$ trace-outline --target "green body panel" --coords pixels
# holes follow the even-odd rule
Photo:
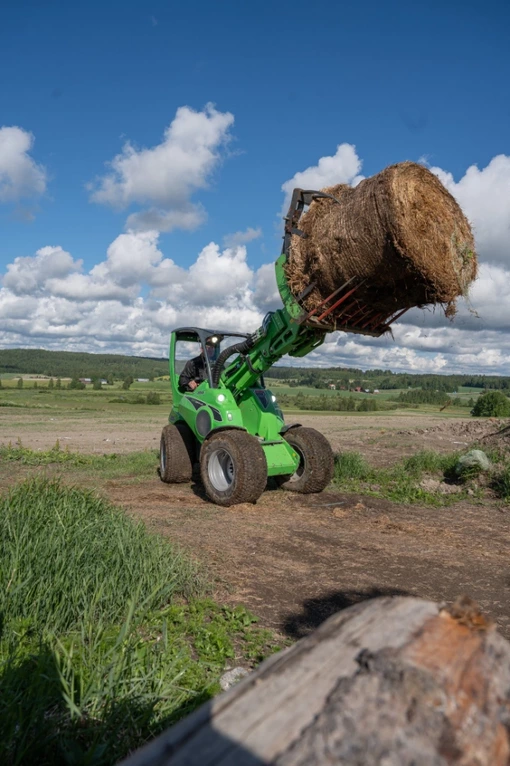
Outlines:
[[[246,430],[260,439],[266,456],[269,476],[284,474],[292,474],[297,469],[299,462],[299,457],[289,444],[282,437],[281,432],[285,424],[283,415],[277,403],[276,398],[269,389],[259,389],[251,388],[244,392],[239,402],[239,408]]]
[[[190,427],[199,441],[203,441],[205,437],[197,431],[197,415],[200,410],[205,408],[210,416],[212,427],[244,427],[241,413],[229,390],[211,389],[206,381],[196,388],[194,392],[183,394],[179,392],[179,398],[177,403],[174,398],[174,405],[170,414],[170,422],[174,423],[183,419]],[[220,394],[223,398],[222,402],[216,401]]]
[[[245,356],[239,356],[223,370],[217,388],[211,388],[208,381],[204,381],[191,393],[182,393],[178,387],[178,375],[175,369],[175,353],[176,335],[172,332],[170,344],[170,378],[173,397],[173,406],[169,419],[172,424],[184,420],[194,433],[200,445],[214,429],[242,428],[259,439],[266,457],[269,476],[288,475],[295,472],[299,464],[299,456],[283,437],[284,417],[271,390],[260,388],[260,377],[286,354],[297,357],[303,356],[323,344],[325,332],[300,323],[303,311],[288,288],[285,273],[285,254],[281,255],[275,265],[277,283],[284,307],[267,315],[262,326],[255,334],[255,343]],[[197,416],[202,412],[209,413],[210,429],[202,434],[197,428]],[[206,415],[201,415],[202,421],[209,422]]]
[[[280,439],[281,441],[270,444],[262,444],[263,450],[265,454],[267,465],[267,472],[268,476],[274,476],[285,475],[289,476],[295,473],[299,465],[299,456],[284,439]]]
[[[285,272],[286,254],[282,253],[276,261],[275,264],[275,272],[277,285],[279,293],[285,308],[291,318],[296,320],[300,318],[303,313],[303,310],[295,299],[289,288]]]
[[[294,473],[299,463],[299,456],[283,438],[281,432],[284,426],[283,416],[269,389],[248,389],[240,401],[236,402],[231,392],[225,388],[210,389],[208,382],[203,382],[191,393],[179,394],[179,400],[173,406],[169,419],[172,424],[184,420],[194,433],[200,445],[210,432],[218,428],[241,428],[259,439],[266,456],[269,476]],[[206,433],[200,433],[197,429],[197,415],[204,411],[209,414],[211,429]],[[218,397],[223,397],[223,401],[218,402]]]

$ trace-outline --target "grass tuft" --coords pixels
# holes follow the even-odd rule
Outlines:
[[[431,451],[424,450],[419,452],[404,460],[403,465],[404,470],[414,474],[420,474],[425,472],[429,473],[433,473],[441,471],[443,466],[443,460],[441,454]]]
[[[255,627],[255,618],[242,607],[224,608],[205,598],[206,582],[197,567],[167,541],[146,531],[116,508],[91,493],[39,478],[19,485],[0,501],[0,613],[2,617],[0,640],[0,762],[15,766],[105,766],[115,763],[219,691],[218,680],[227,663],[251,665],[280,647],[270,632]]]
[[[335,457],[335,469],[334,480],[348,491],[375,495],[387,498],[397,502],[418,503],[437,506],[448,505],[463,496],[459,493],[454,495],[442,494],[425,489],[419,485],[424,475],[430,474],[437,475],[438,479],[451,479],[454,475],[454,471],[458,458],[458,453],[441,454],[430,451],[421,451],[389,468],[378,468],[370,466],[358,452],[338,453]]]
[[[135,523],[122,512],[90,492],[63,485],[56,481],[35,478],[18,485],[0,503],[0,537],[3,553],[0,572],[0,610],[4,616],[4,632],[12,621],[22,621],[28,629],[41,634],[48,630],[60,632],[71,629],[83,620],[116,622],[124,617],[127,602],[135,598],[151,610],[169,602],[175,592],[188,597],[203,592],[203,582],[194,566],[164,539],[150,534],[141,522]]]
[[[116,453],[93,455],[70,451],[67,447],[62,449],[58,441],[51,449],[42,451],[35,451],[26,447],[25,448],[19,439],[15,445],[9,444],[0,447],[0,461],[17,463],[27,466],[55,466],[61,464],[65,464],[67,468],[75,468],[89,473],[93,473],[95,477],[109,478],[122,475],[133,474],[140,478],[146,477],[154,474],[158,459],[158,451],[150,450],[120,454]]]
[[[335,454],[335,467],[334,476],[335,480],[339,482],[352,479],[359,480],[363,480],[368,479],[371,469],[361,454],[354,451],[346,451]]]
[[[506,464],[493,478],[492,487],[498,496],[508,502],[510,502],[510,465]]]

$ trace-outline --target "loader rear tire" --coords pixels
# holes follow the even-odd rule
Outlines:
[[[160,443],[160,478],[167,483],[182,483],[190,481],[192,477],[193,464],[195,460],[196,446],[196,441],[193,433],[187,424],[179,421],[176,425],[170,424],[163,428]]]
[[[323,434],[312,428],[297,427],[291,429],[284,434],[284,438],[300,456],[300,463],[295,473],[291,476],[284,476],[276,477],[278,485],[286,490],[307,494],[322,492],[332,480],[334,471],[334,457],[330,444]]]
[[[256,502],[265,489],[267,481],[267,464],[264,452],[258,440],[247,432],[239,430],[226,430],[212,435],[204,441],[200,453],[201,479],[207,495],[216,504],[227,506],[243,503]]]

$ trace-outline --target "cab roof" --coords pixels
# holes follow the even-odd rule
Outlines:
[[[183,327],[173,330],[177,340],[191,342],[196,341],[197,336],[204,345],[207,338],[214,335],[244,338],[249,337],[249,334],[223,330],[194,327]]]

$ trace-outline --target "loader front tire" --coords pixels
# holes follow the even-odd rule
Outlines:
[[[300,463],[294,475],[277,477],[278,485],[286,490],[306,494],[322,492],[332,480],[334,471],[334,457],[330,444],[323,434],[312,428],[300,427],[295,427],[285,433],[284,438],[300,456]]]
[[[167,483],[183,483],[191,480],[194,459],[194,455],[196,451],[194,434],[186,423],[180,422],[175,425],[171,424],[164,427],[162,431],[160,445],[160,462],[159,471],[161,480]]]
[[[204,441],[200,453],[200,466],[202,483],[210,500],[219,505],[228,506],[243,503],[255,503],[265,489],[267,481],[267,464],[263,449],[255,437],[242,430],[233,430],[214,433]]]

